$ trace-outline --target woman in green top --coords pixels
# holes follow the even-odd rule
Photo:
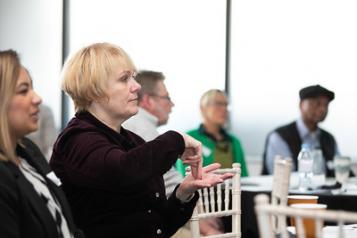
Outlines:
[[[233,163],[237,162],[241,164],[242,177],[248,176],[248,171],[246,165],[242,148],[238,138],[226,132],[224,128],[228,115],[228,109],[227,111],[228,102],[226,94],[222,91],[217,89],[211,89],[203,94],[200,101],[200,108],[203,119],[203,123],[196,129],[189,131],[188,134],[202,142],[203,166],[216,162],[220,163],[224,169],[231,167]],[[185,176],[185,167],[179,159],[176,164],[177,169]]]

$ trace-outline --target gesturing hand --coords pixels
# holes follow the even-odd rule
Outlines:
[[[219,183],[221,183],[225,180],[234,176],[235,175],[231,173],[217,174],[213,172],[222,166],[218,163],[214,163],[202,168],[202,179],[195,179],[192,174],[192,173],[186,176],[176,191],[176,197],[182,201],[184,201],[191,197],[198,189],[214,186]]]
[[[181,157],[181,159],[183,162],[183,164],[191,165],[191,169],[193,177],[197,179],[201,179],[202,177],[202,147],[201,142],[198,141],[192,137],[186,134],[180,134],[182,135],[185,142],[185,150]]]

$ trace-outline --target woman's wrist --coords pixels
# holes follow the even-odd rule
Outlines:
[[[190,202],[193,197],[194,197],[195,193],[188,193],[188,194],[183,192],[181,188],[180,190],[180,185],[176,191],[175,195],[177,199],[184,203]]]

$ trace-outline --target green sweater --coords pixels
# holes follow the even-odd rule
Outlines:
[[[214,157],[215,152],[216,142],[207,135],[203,131],[201,127],[198,128],[190,131],[189,130],[188,134],[202,143],[203,157],[203,166],[206,166],[215,162]],[[241,176],[244,177],[248,176],[248,171],[246,165],[242,148],[238,138],[230,134],[226,133],[232,143],[233,159],[232,163],[240,163],[241,167]],[[177,160],[176,165],[176,169],[180,172],[185,176],[185,169],[186,165],[183,165],[181,160]]]

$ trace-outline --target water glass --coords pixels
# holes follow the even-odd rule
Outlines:
[[[348,179],[350,171],[351,165],[351,158],[347,156],[340,156],[340,155],[334,157],[334,161],[335,177],[336,181],[344,185],[345,183]]]

